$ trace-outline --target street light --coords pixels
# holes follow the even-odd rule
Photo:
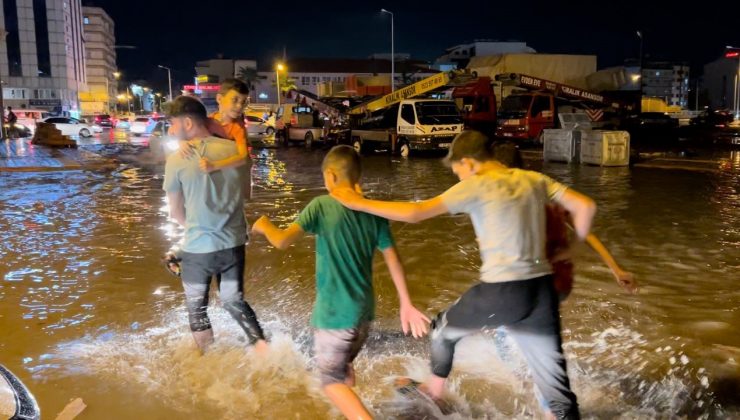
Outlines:
[[[277,107],[280,108],[281,104],[281,95],[279,77],[279,72],[284,70],[285,67],[280,63],[278,63],[276,67],[276,76],[277,96]]]
[[[105,78],[106,86],[106,95],[105,95],[107,107],[107,112],[110,113],[110,95],[109,78],[107,73]],[[116,80],[118,80],[121,74],[120,72],[116,71],[115,70],[112,74]],[[116,89],[117,91],[117,86]]]
[[[735,83],[735,87],[733,93],[735,113],[735,119],[740,121],[740,47],[726,46],[726,50],[725,55],[726,58],[738,58],[738,68],[737,73],[734,78]]]
[[[636,34],[640,39],[639,58],[639,65],[640,77],[639,82],[640,97],[642,97],[643,83],[643,35],[641,31],[637,29]]]
[[[159,68],[167,70],[168,75],[169,93],[169,101],[172,101],[172,90],[171,73],[171,69],[165,66],[159,65],[158,66]]]
[[[381,13],[388,13],[391,17],[391,86],[392,92],[395,91],[395,64],[394,41],[394,14],[386,9],[381,9]]]

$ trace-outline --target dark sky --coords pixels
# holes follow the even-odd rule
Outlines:
[[[445,48],[476,39],[521,40],[542,53],[597,54],[600,68],[623,63],[624,59],[638,57],[639,40],[634,31],[643,30],[645,57],[691,62],[693,72],[701,71],[702,65],[719,57],[726,45],[740,45],[740,1],[671,2],[646,0],[608,0],[555,2],[500,0],[391,1],[323,0],[318,1],[156,0],[83,0],[83,4],[103,7],[116,22],[116,44],[137,46],[134,50],[118,49],[118,65],[129,80],[145,79],[155,86],[166,86],[166,72],[156,68],[157,63],[173,67],[173,77],[184,83],[192,79],[195,61],[213,58],[219,53],[232,58],[251,58],[271,62],[281,55],[284,46],[289,57],[365,57],[376,52],[390,52],[390,17],[379,12],[384,6],[395,13],[396,52],[410,53],[415,58],[431,60],[443,54]]]

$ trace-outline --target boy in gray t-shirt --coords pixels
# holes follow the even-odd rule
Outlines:
[[[467,291],[456,303],[438,315],[433,326],[431,356],[432,375],[420,389],[438,401],[442,397],[445,381],[451,370],[456,343],[465,336],[485,330],[506,326],[510,334],[517,342],[529,365],[536,385],[553,417],[565,419],[579,419],[576,395],[571,391],[561,344],[558,299],[553,286],[552,271],[545,252],[545,204],[553,200],[571,212],[577,236],[582,240],[588,235],[596,207],[591,199],[539,173],[509,168],[493,159],[486,136],[476,131],[465,131],[454,139],[446,161],[461,181],[439,196],[422,202],[404,203],[369,200],[348,189],[332,192],[333,196],[347,207],[397,221],[416,222],[447,213],[466,213],[470,215],[478,239],[482,261],[480,282]]]

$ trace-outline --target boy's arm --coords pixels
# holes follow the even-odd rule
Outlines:
[[[416,223],[449,212],[440,195],[431,199],[419,202],[392,202],[366,199],[361,194],[354,190],[347,188],[332,190],[331,195],[344,206],[353,210],[365,212],[381,217],[392,220],[411,223]]]
[[[630,293],[636,293],[638,289],[638,286],[632,274],[622,270],[611,254],[601,241],[593,234],[589,233],[585,240],[591,248],[594,249],[601,258],[610,269],[618,284]]]
[[[248,160],[248,151],[246,133],[242,130],[238,130],[234,140],[237,148],[237,153],[227,158],[212,162],[205,159],[201,159],[200,164],[201,169],[207,172],[211,172],[227,168],[235,168],[246,164]]]
[[[559,196],[554,200],[570,212],[573,222],[573,226],[577,236],[581,241],[585,240],[589,233],[596,210],[596,204],[592,199],[570,188],[565,188]]]
[[[186,218],[185,215],[184,196],[181,190],[176,192],[167,192],[169,211],[170,217],[176,220],[180,225],[184,226]]]
[[[275,226],[266,216],[261,216],[253,225],[251,231],[255,234],[262,234],[274,246],[279,249],[284,250],[294,243],[303,236],[304,232],[300,225],[293,223],[286,229],[281,229]]]
[[[395,247],[391,246],[381,251],[389,270],[396,289],[398,293],[400,304],[400,316],[402,329],[405,335],[410,330],[414,338],[420,338],[427,334],[428,330],[428,325],[431,321],[421,312],[413,306],[407,288],[404,269]]]

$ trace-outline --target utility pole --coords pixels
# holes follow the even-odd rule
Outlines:
[[[172,88],[171,73],[171,69],[168,67],[160,65],[158,65],[159,68],[167,70],[168,75],[169,95],[169,101],[171,101],[173,100],[172,93]]]
[[[394,13],[385,9],[381,9],[381,12],[391,15],[391,88],[392,92],[395,91],[395,63],[394,40]]]

